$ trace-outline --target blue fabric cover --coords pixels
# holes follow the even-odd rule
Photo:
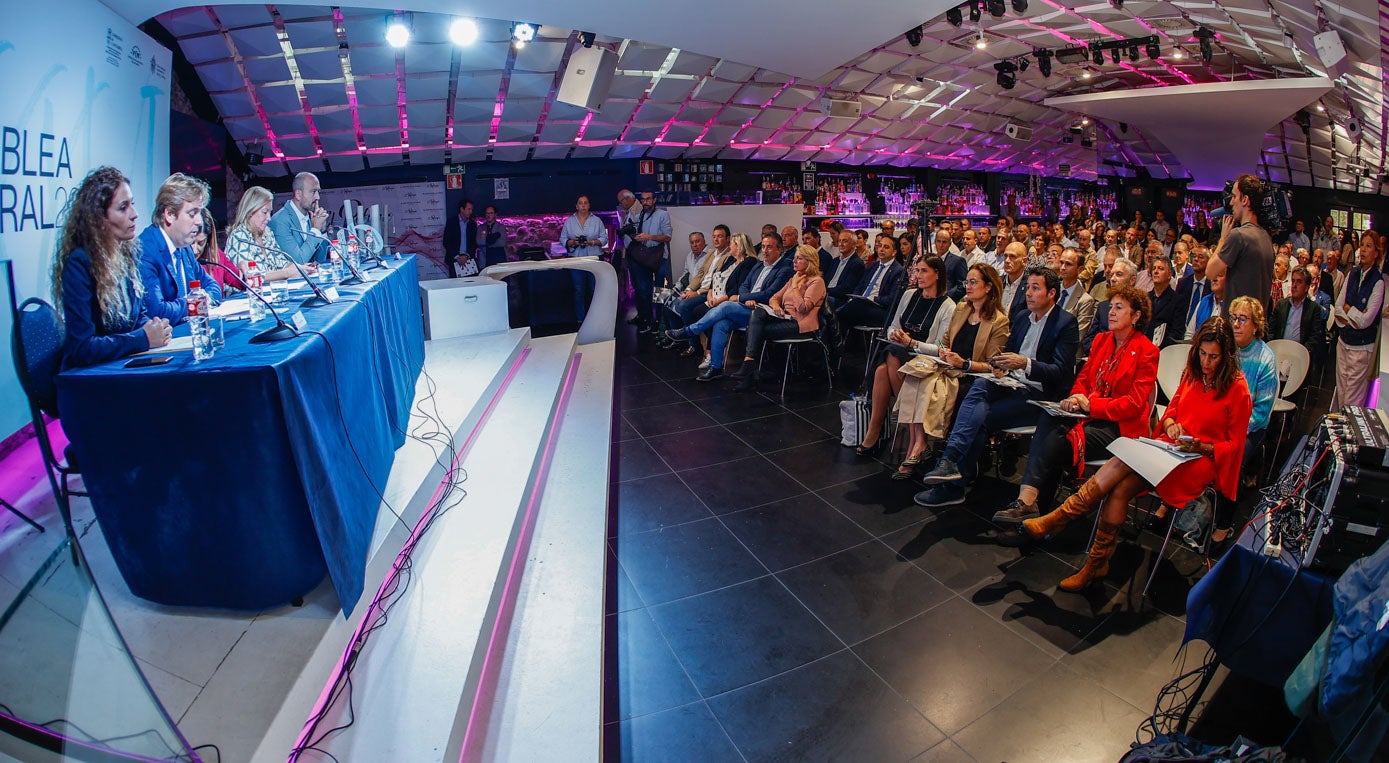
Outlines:
[[[281,605],[315,587],[329,573],[345,614],[350,612],[363,591],[365,562],[380,499],[397,448],[404,442],[415,384],[424,359],[415,259],[408,258],[365,287],[340,288],[340,302],[303,311],[310,331],[320,331],[333,345],[312,334],[268,344],[249,344],[250,338],[273,323],[228,322],[225,348],[209,361],[195,364],[190,353],[180,352],[165,366],[128,369],[119,361],[66,372],[58,377],[59,407],[104,534],[124,578],[134,594],[161,604],[255,609]]]

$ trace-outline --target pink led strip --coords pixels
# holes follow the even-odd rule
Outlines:
[[[478,680],[460,753],[460,762],[466,760],[471,746],[481,743],[480,736],[484,731],[490,711],[490,700],[495,689],[494,666],[499,664],[513,615],[516,599],[537,512],[542,499],[546,480],[562,424],[562,418],[572,394],[582,355],[576,352],[566,377],[531,489],[521,529],[515,547]]]
[[[305,725],[298,736],[288,761],[294,763],[299,759],[300,752],[310,743],[312,734],[322,716],[326,714],[330,697],[334,688],[342,678],[346,667],[354,652],[364,631],[370,626],[372,617],[379,605],[387,588],[399,572],[405,557],[405,550],[393,562],[390,573],[386,576],[349,642],[314,706]],[[469,452],[473,444],[531,351],[528,346],[517,358],[454,457],[449,468],[433,493],[427,507],[434,506],[447,487],[450,477]],[[431,514],[427,508],[412,531],[403,548],[411,548],[421,533]]]

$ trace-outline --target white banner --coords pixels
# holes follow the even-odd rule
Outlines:
[[[157,187],[168,174],[171,53],[96,0],[46,0],[42,2],[0,1],[0,118],[0,258],[13,260],[19,299],[35,296],[51,301],[50,271],[60,232],[60,215],[69,194],[91,169],[107,163],[130,177],[142,228],[147,223]],[[27,410],[10,361],[0,362],[0,440],[28,421]],[[7,309],[0,320],[6,340],[10,333],[10,315]]]
[[[442,269],[442,236],[445,218],[444,213],[445,184],[441,182],[416,182],[410,183],[369,185],[337,188],[320,188],[320,205],[330,213],[329,224],[344,225],[343,200],[352,200],[355,210],[359,207],[369,210],[372,205],[379,205],[383,217],[390,211],[390,227],[381,233],[390,241],[394,251],[421,254],[428,262],[419,262],[420,278],[439,277],[433,271],[446,275]],[[277,212],[293,196],[287,192],[275,195],[274,208]]]

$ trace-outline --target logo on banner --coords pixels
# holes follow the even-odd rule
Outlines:
[[[111,28],[107,26],[106,33],[106,45],[105,50],[106,62],[112,66],[116,67],[120,66],[123,50],[123,42],[122,37]]]

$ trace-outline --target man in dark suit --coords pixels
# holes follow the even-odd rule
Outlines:
[[[190,282],[199,281],[215,303],[221,300],[222,293],[217,281],[210,276],[192,253],[191,245],[201,229],[202,211],[210,197],[209,189],[203,181],[175,172],[160,186],[154,206],[153,221],[139,236],[140,250],[139,271],[144,291],[143,304],[150,318],[164,318],[172,325],[179,325],[187,319],[187,295]]]
[[[1179,279],[1176,298],[1181,314],[1181,327],[1172,338],[1179,341],[1185,339],[1185,326],[1190,322],[1203,298],[1212,292],[1210,280],[1204,275],[1209,256],[1209,250],[1205,245],[1197,244],[1191,252],[1192,277]]]
[[[817,250],[821,275],[826,278],[827,284],[831,269],[834,264],[834,256],[824,249],[821,245],[821,236],[819,231],[812,228],[808,228],[801,232],[801,243]]]
[[[922,479],[929,489],[915,495],[914,502],[931,508],[963,503],[966,485],[976,477],[978,461],[991,431],[1033,424],[1040,412],[1028,402],[1032,400],[1058,401],[1067,394],[1074,379],[1075,359],[1079,339],[1076,318],[1055,303],[1060,292],[1060,277],[1047,268],[1032,268],[1026,274],[1026,298],[1028,311],[1013,321],[1005,350],[990,360],[995,377],[1005,377],[1013,384],[1005,386],[986,379],[975,379],[964,396],[945,449],[935,468]]]
[[[457,216],[450,219],[445,228],[443,238],[444,258],[450,278],[457,277],[459,267],[465,265],[475,254],[477,246],[476,227],[473,221],[473,204],[471,200],[465,199],[459,203]]]
[[[857,288],[866,267],[864,261],[857,256],[858,238],[851,230],[840,230],[835,244],[839,255],[832,258],[830,268],[823,270],[822,275],[827,283],[828,301],[831,308],[838,308],[844,299]]]
[[[1327,316],[1319,304],[1308,296],[1312,278],[1304,267],[1298,266],[1291,271],[1291,293],[1289,297],[1280,300],[1275,304],[1268,326],[1268,339],[1289,339],[1300,343],[1307,348],[1312,362],[1319,363],[1326,348],[1325,333]]]
[[[1001,298],[1008,315],[1010,323],[1026,310],[1026,274],[1027,249],[1023,243],[1011,242],[1005,246],[1003,272],[999,273],[1004,285],[1004,292]]]
[[[837,312],[841,343],[849,330],[857,326],[881,326],[886,318],[888,307],[893,304],[900,289],[904,269],[897,256],[898,250],[894,238],[885,234],[879,234],[875,242],[876,261],[866,269],[851,297],[845,300]]]

